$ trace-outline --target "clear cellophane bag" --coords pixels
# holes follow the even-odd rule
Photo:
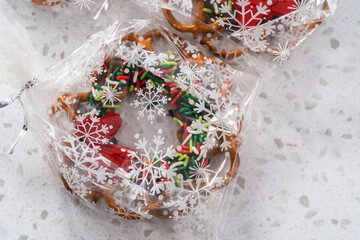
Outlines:
[[[287,60],[291,55],[299,44],[311,33],[329,16],[335,11],[337,4],[337,0],[143,0],[135,0],[142,8],[151,9],[151,12],[171,28],[179,32],[187,34],[191,36],[214,53],[225,58],[232,58],[235,54],[238,58],[246,52],[259,59],[267,69],[266,70],[269,74],[273,73],[277,67]],[[230,38],[242,48],[232,48],[222,40],[225,38]]]
[[[22,98],[30,126],[38,134],[48,156],[50,165],[69,193],[96,209],[100,209],[120,219],[132,220],[134,225],[143,222],[165,226],[177,237],[190,239],[195,236],[220,237],[240,162],[240,150],[245,141],[244,133],[253,101],[260,88],[263,76],[259,72],[253,57],[227,60],[217,56],[201,45],[195,45],[150,20],[135,20],[128,23],[117,23],[94,35],[70,56],[47,73],[48,78],[40,80],[39,84],[25,92]]]

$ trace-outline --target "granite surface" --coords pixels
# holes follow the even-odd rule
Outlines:
[[[243,150],[239,178],[224,234],[222,239],[267,240],[358,240],[360,235],[360,78],[360,14],[360,1],[342,0],[336,13],[299,47],[297,51],[272,80],[265,83],[256,103],[245,146]],[[43,158],[43,152],[30,130],[13,156],[0,153],[0,239],[155,239],[164,238],[158,227],[144,225],[139,228],[106,217],[80,204],[66,193],[60,181],[56,178]],[[18,15],[34,42],[34,48],[42,58],[41,63],[44,68],[48,68],[67,56],[99,28],[81,23],[80,19],[35,6],[22,0],[7,0]],[[22,125],[22,109],[18,103],[11,108],[0,110],[1,151],[5,152],[16,137]],[[2,99],[16,92],[2,83],[0,90]],[[131,12],[120,17],[126,19]]]

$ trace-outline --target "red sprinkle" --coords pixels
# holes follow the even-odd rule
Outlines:
[[[141,76],[145,71],[145,69],[141,69],[138,76]]]
[[[140,86],[144,85],[145,84],[147,80],[145,78],[140,84]]]
[[[189,147],[187,146],[181,145],[182,148],[186,150],[189,150]]]
[[[140,90],[140,81],[138,79],[136,82],[137,89]]]
[[[166,83],[164,84],[170,87],[170,88],[177,87],[177,84],[173,83]]]
[[[190,154],[190,151],[186,150],[181,150],[177,152],[179,153],[186,154]]]
[[[169,74],[173,73],[173,70],[171,69],[167,69],[165,70],[166,69],[162,70],[164,72],[162,73]]]
[[[200,142],[197,142],[197,149],[200,153]]]
[[[184,134],[185,138],[188,136],[187,125],[186,121],[184,124]]]
[[[131,78],[128,76],[117,76],[116,79],[119,80],[128,80]]]
[[[178,90],[176,88],[174,91],[173,89],[170,93],[171,95],[174,94],[178,93]]]
[[[179,92],[176,97],[172,100],[170,104],[173,105],[174,105],[177,100],[181,97],[182,93],[183,92]]]
[[[107,73],[108,72],[109,72],[107,65],[104,63],[104,65],[103,65]]]

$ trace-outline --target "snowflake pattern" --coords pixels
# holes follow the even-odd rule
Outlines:
[[[91,193],[91,190],[87,185],[88,180],[86,176],[80,174],[78,168],[74,167],[70,167],[63,164],[62,163],[59,167],[60,172],[65,180],[70,189],[77,195],[84,198],[90,193]]]
[[[204,231],[206,226],[206,208],[211,196],[227,183],[223,177],[218,176],[217,163],[211,162],[213,152],[221,152],[225,154],[224,162],[230,163],[230,152],[240,137],[241,126],[245,117],[246,106],[258,89],[257,74],[247,70],[247,65],[235,69],[232,64],[226,64],[216,57],[204,57],[199,61],[191,61],[200,57],[199,49],[195,46],[177,36],[166,35],[176,50],[178,46],[186,46],[183,52],[173,54],[174,49],[164,54],[146,50],[144,44],[125,41],[102,41],[99,52],[89,51],[89,58],[79,64],[75,60],[70,64],[85,69],[77,72],[91,88],[87,96],[87,102],[90,106],[80,106],[77,110],[78,115],[69,134],[53,137],[58,155],[60,173],[76,195],[85,198],[92,193],[93,186],[109,189],[117,207],[109,207],[108,211],[127,219],[150,218],[157,215],[149,210],[149,203],[166,216],[176,221],[176,227],[198,231]],[[240,7],[231,11],[228,1],[208,0],[213,4],[219,4],[223,15],[215,16],[214,20],[219,21],[233,33],[232,37],[243,40],[244,45],[256,51],[268,51],[275,61],[281,63],[287,60],[294,48],[287,40],[289,36],[277,39],[279,43],[275,47],[271,45],[272,35],[279,32],[283,35],[297,22],[306,22],[298,16],[291,14],[283,18],[263,23],[263,17],[269,14],[267,4],[258,5],[256,13],[246,8],[250,0],[238,0],[232,1]],[[140,136],[141,130],[136,133],[133,149],[123,146],[115,151],[122,139],[114,138],[116,125],[108,119],[109,125],[103,124],[102,120],[109,112],[114,113],[120,105],[123,95],[133,93],[137,98],[129,105],[137,110],[138,121],[145,117],[152,125],[156,116],[166,116],[164,104],[169,103],[186,117],[179,119],[178,115],[170,115],[179,125],[177,136],[181,142],[176,142],[179,146],[168,146],[163,132],[160,128],[152,137]],[[65,95],[55,109],[65,111],[74,105],[74,99]],[[294,12],[301,12],[310,6],[295,0]],[[115,64],[107,66],[107,55],[107,50],[115,57]],[[88,1],[77,1],[79,7],[88,9],[93,0]],[[172,1],[182,8],[188,9],[187,1]],[[211,43],[218,47],[222,39],[211,38]],[[250,15],[247,21],[240,21],[238,15]],[[262,71],[272,72],[271,66],[266,65]],[[102,39],[111,34],[105,32],[98,35]],[[137,30],[143,29],[140,24],[129,28]],[[289,26],[283,23],[286,19],[292,22]],[[227,14],[228,19],[215,19]],[[106,31],[116,31],[116,26]],[[153,74],[147,79],[143,80],[149,74]],[[115,164],[112,157],[119,161]],[[143,38],[139,36],[141,43]]]
[[[61,150],[64,154],[79,171],[81,175],[86,173],[87,181],[93,181],[101,184],[105,183],[108,178],[107,166],[110,166],[110,161],[98,154],[95,150],[91,149],[88,145],[83,142],[78,141],[74,136],[68,135],[63,140],[66,144],[60,146]]]
[[[88,146],[95,151],[99,151],[101,146],[105,145],[109,140],[105,136],[109,131],[109,127],[105,124],[101,123],[99,118],[95,117],[84,118],[83,116],[79,116],[76,120],[75,126],[73,127],[74,137],[77,140],[81,140],[87,143]]]
[[[208,135],[206,139],[207,144],[209,149],[213,148],[215,143],[213,139],[221,140],[221,146],[222,151],[231,149],[231,143],[228,139],[234,134],[236,134],[239,130],[238,124],[240,116],[239,111],[236,111],[237,105],[237,100],[236,95],[230,95],[226,98],[222,97],[219,91],[213,94],[214,102],[210,105],[210,109],[205,106],[205,101],[201,100],[197,103],[195,103],[196,108],[193,108],[199,113],[206,113],[204,118],[210,127],[206,128],[201,126],[195,131],[207,131]]]
[[[167,165],[167,160],[174,158],[175,149],[171,146],[166,148],[161,148],[164,144],[164,137],[160,135],[162,134],[162,130],[160,128],[158,132],[159,135],[154,136],[150,144],[146,138],[141,138],[138,134],[134,137],[138,139],[138,141],[135,145],[137,150],[140,151],[140,155],[135,152],[131,152],[130,155],[133,159],[130,173],[132,174],[134,180],[151,194],[153,195],[158,194],[164,189],[165,185],[161,180],[165,178],[174,181],[173,178],[175,174],[173,168]]]
[[[150,83],[152,82],[148,82],[146,86],[146,89],[142,89],[140,90],[136,93],[137,97],[131,105],[132,106],[139,109],[138,114],[138,119],[143,118],[145,115],[152,125],[155,118],[155,116],[165,116],[164,103],[165,105],[168,101],[167,97],[163,95],[163,88],[159,87],[154,88],[153,84]]]
[[[260,2],[255,5],[253,1],[249,0],[236,0],[219,3],[209,0],[219,9],[221,13],[211,18],[212,22],[218,22],[220,26],[225,27],[231,36],[241,42],[244,47],[256,52],[264,51],[274,55],[274,60],[281,64],[289,57],[285,57],[284,50],[288,51],[305,37],[308,29],[308,24],[312,22],[321,20],[329,13],[311,0],[289,0],[282,10],[276,10],[284,13],[278,14],[274,20],[272,9],[272,1],[266,1]],[[210,39],[210,45],[215,46],[221,46],[220,42],[215,39]],[[295,28],[298,33],[293,33]],[[274,38],[278,39],[274,44]],[[274,48],[270,52],[269,48]]]

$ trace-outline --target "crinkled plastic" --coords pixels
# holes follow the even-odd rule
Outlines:
[[[67,15],[79,14],[84,17],[84,23],[100,26],[109,25],[113,23],[118,19],[119,13],[118,9],[111,11],[115,1],[113,0],[25,0],[37,5],[46,7],[50,7],[49,9],[59,12],[69,14]],[[124,1],[119,1],[120,4]]]
[[[49,162],[66,189],[73,195],[94,208],[101,209],[121,218],[133,220],[144,220],[163,224],[182,232],[186,229],[189,236],[200,234],[213,238],[219,235],[232,194],[232,189],[240,163],[239,151],[244,141],[244,133],[252,103],[261,85],[262,79],[251,57],[239,59],[234,62],[223,61],[201,46],[194,45],[153,22],[148,20],[140,20],[127,23],[115,24],[93,36],[69,57],[49,71],[49,77],[24,93],[22,99],[25,105],[30,126],[38,133],[49,156]]]
[[[245,51],[255,55],[260,60],[271,70],[288,59],[299,44],[327,17],[333,13],[336,7],[337,0],[195,0],[134,0],[141,6],[147,5],[155,15],[167,22],[173,29],[183,33],[188,33],[212,51],[226,58],[230,58],[234,55],[238,56],[243,54]],[[229,37],[242,47],[234,49],[224,44],[222,40],[225,36]],[[224,33],[219,36],[219,32]]]
[[[31,41],[28,37],[25,29],[19,22],[14,12],[8,9],[11,9],[3,0],[0,4],[0,36],[1,34],[0,42],[2,47],[0,47],[0,69],[3,78],[8,80],[8,84],[16,89],[20,89],[26,82],[33,78],[33,68],[34,52]]]

